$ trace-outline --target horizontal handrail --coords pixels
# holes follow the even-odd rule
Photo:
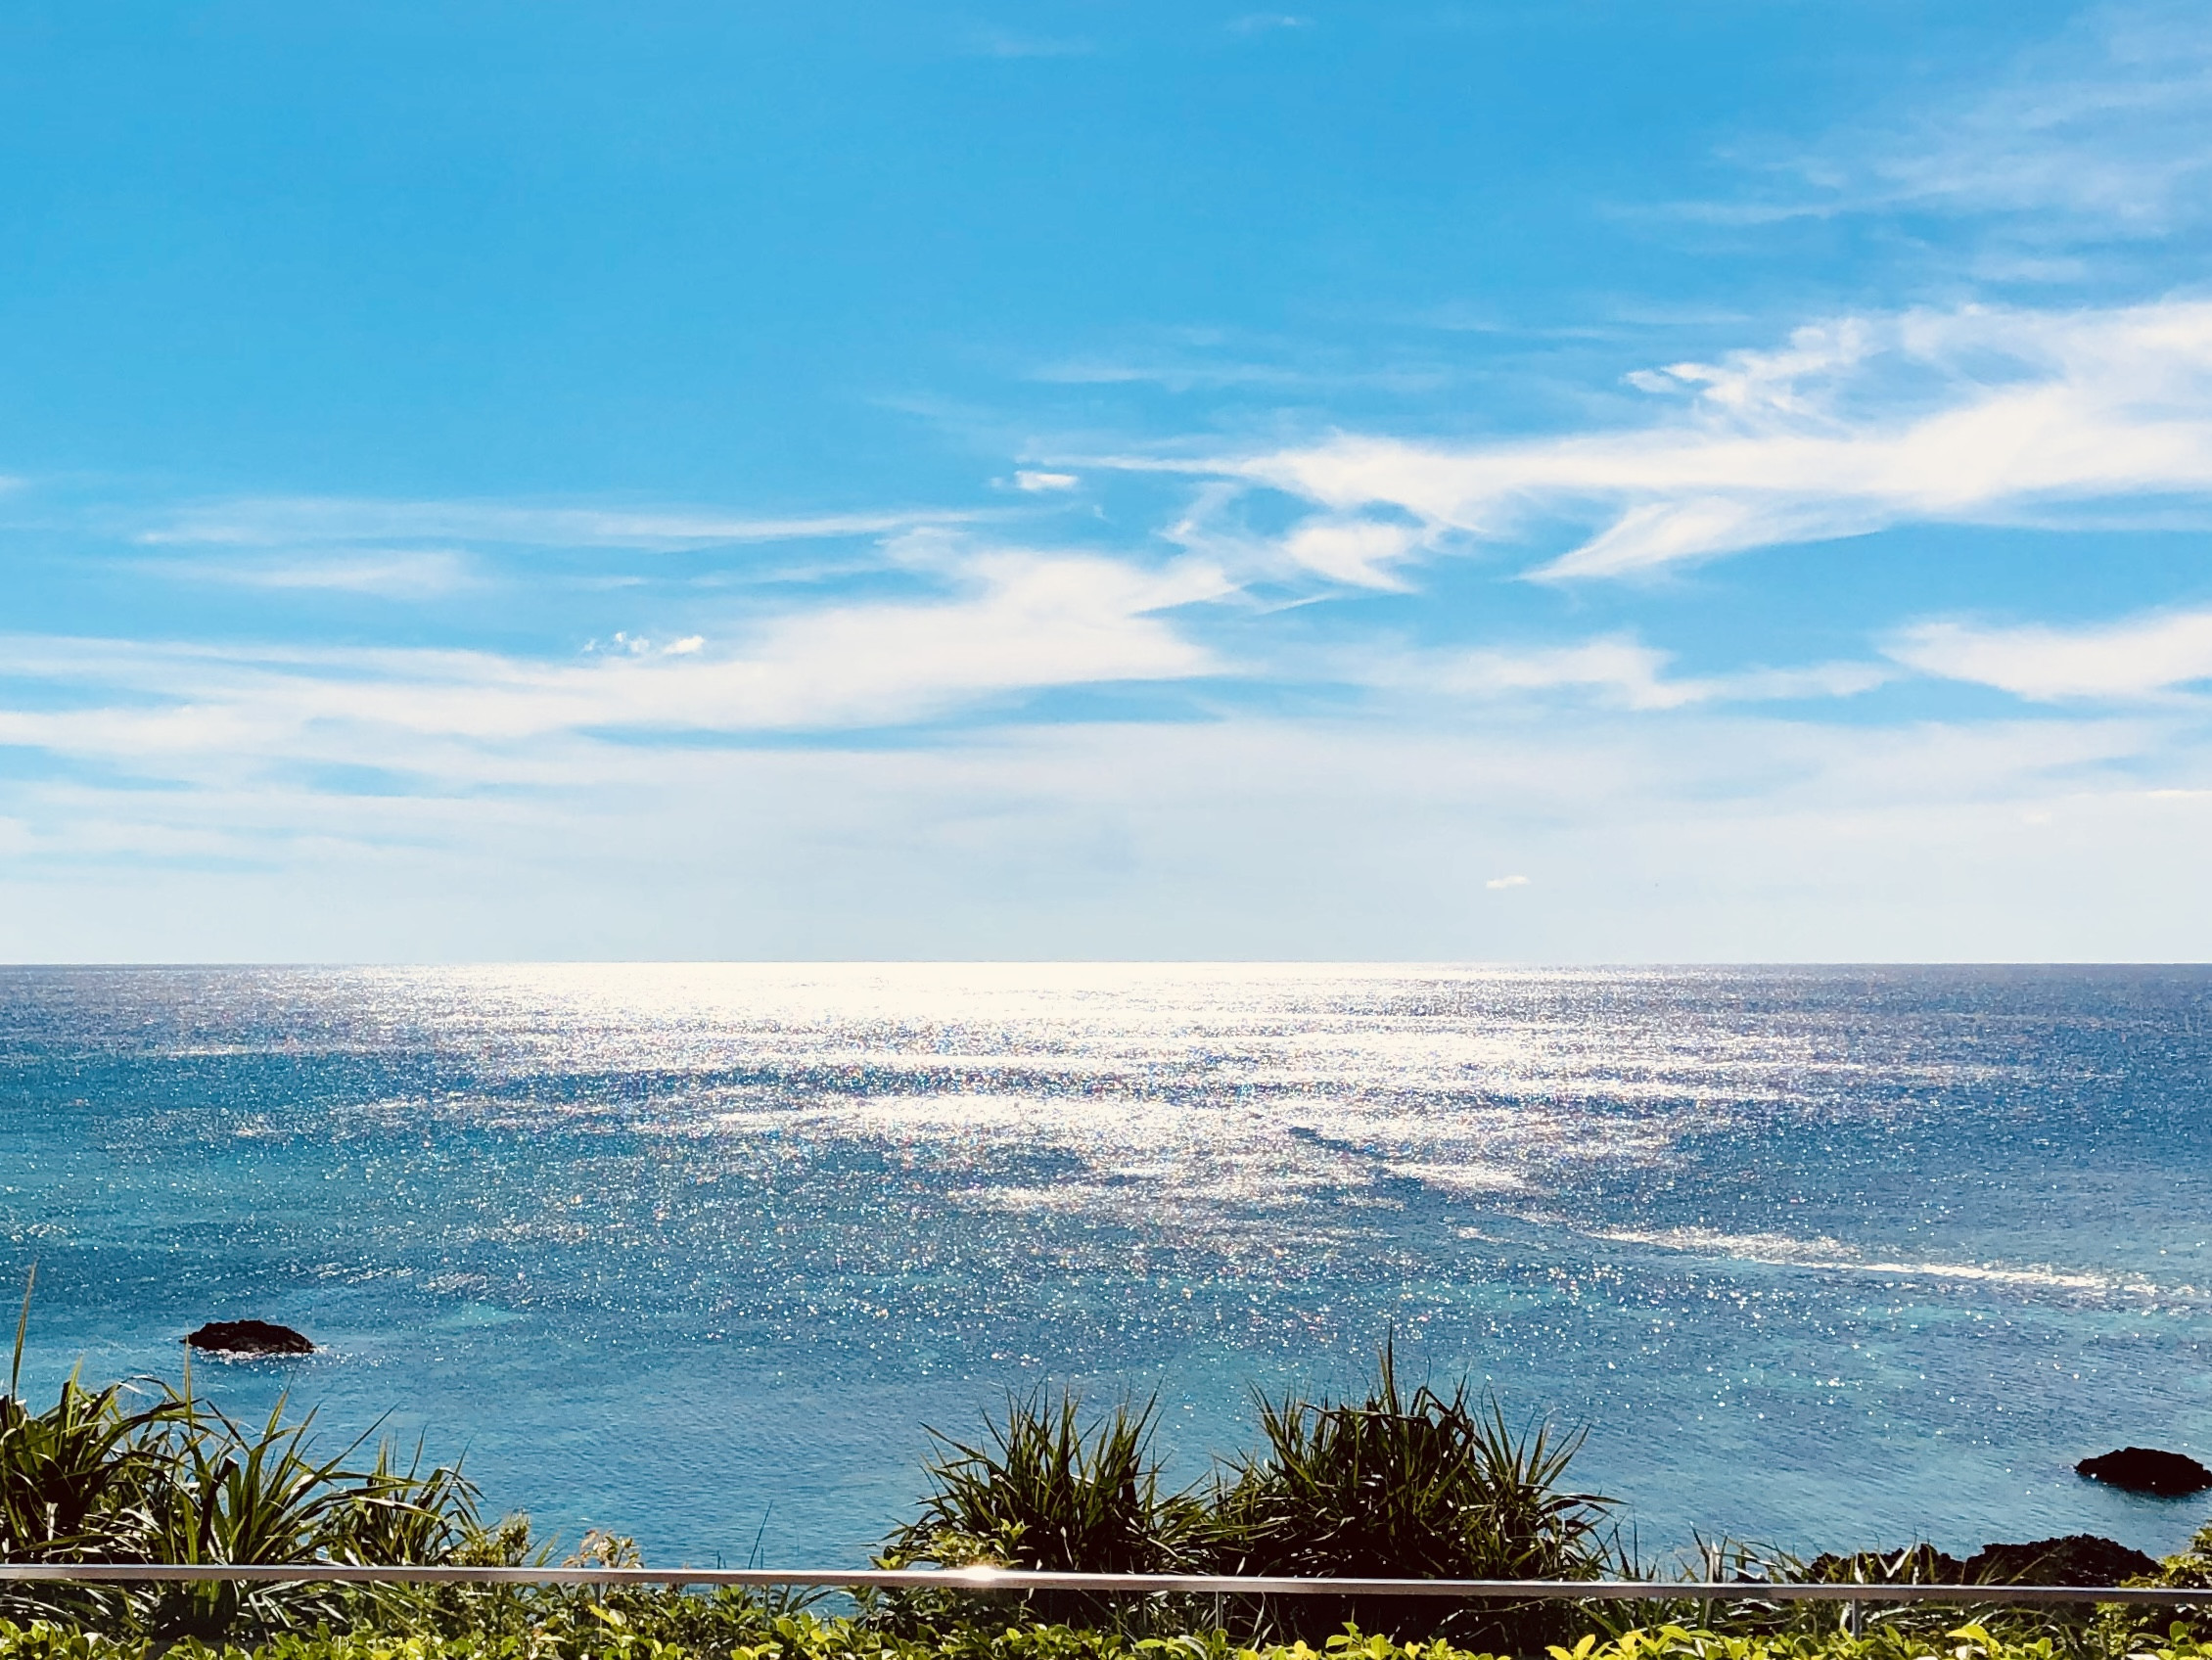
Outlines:
[[[386,1566],[334,1563],[185,1564],[69,1562],[0,1564],[0,1584],[306,1583],[524,1586],[802,1587],[819,1589],[953,1589],[974,1591],[1073,1591],[1259,1596],[1391,1596],[1512,1600],[1743,1600],[1844,1603],[1890,1602],[2021,1603],[2092,1602],[2159,1605],[2212,1603],[2212,1590],[2005,1585],[1829,1584],[1601,1580],[1558,1581],[1311,1578],[1054,1572],[986,1568],[920,1570]]]

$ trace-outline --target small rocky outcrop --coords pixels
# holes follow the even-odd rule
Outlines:
[[[1874,1584],[1958,1584],[1964,1578],[1964,1562],[1924,1543],[1904,1549],[1865,1551],[1850,1554],[1822,1553],[1805,1564],[1805,1578],[1813,1583]]]
[[[2056,1586],[2116,1586],[2133,1577],[2154,1573],[2159,1564],[2150,1556],[2106,1538],[2084,1534],[2019,1544],[1989,1544],[1964,1562],[1964,1582]]]
[[[2157,1571],[2157,1561],[2111,1539],[2086,1534],[2017,1544],[1992,1543],[1963,1560],[1924,1544],[1898,1550],[1820,1555],[1805,1565],[1805,1579],[1817,1583],[1861,1584],[2005,1584],[2069,1587],[2106,1587]]]
[[[191,1333],[183,1340],[193,1348],[225,1354],[258,1356],[293,1356],[314,1353],[315,1344],[302,1333],[284,1325],[253,1319],[208,1322]]]
[[[2082,1460],[2075,1466],[2078,1475],[2131,1492],[2169,1498],[2186,1497],[2212,1487],[2212,1470],[2192,1457],[2175,1452],[2130,1446],[2102,1455]]]

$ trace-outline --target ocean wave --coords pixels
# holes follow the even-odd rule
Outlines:
[[[1931,1278],[2101,1294],[2120,1293],[2149,1297],[2194,1297],[2193,1287],[2163,1287],[2124,1272],[2062,1268],[2048,1265],[1974,1264],[1935,1261],[1912,1261],[1868,1255],[1828,1235],[1806,1239],[1771,1233],[1732,1234],[1698,1226],[1654,1230],[1614,1229],[1581,1230],[1588,1238],[1658,1248],[1686,1254],[1779,1266],[1908,1278]]]

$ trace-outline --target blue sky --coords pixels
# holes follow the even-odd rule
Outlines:
[[[1525,960],[2203,958],[2212,945],[2212,7],[1702,0],[1680,4],[809,6],[16,4],[0,25],[0,954],[21,960],[640,957],[1317,957]]]

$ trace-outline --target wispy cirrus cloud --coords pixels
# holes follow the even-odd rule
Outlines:
[[[1317,443],[1199,462],[1134,462],[1269,488],[1322,510],[1280,538],[1283,557],[1355,585],[1392,586],[1404,558],[1458,540],[1527,544],[1562,526],[1587,526],[1583,539],[1531,573],[1545,579],[1622,577],[1770,545],[1840,538],[1906,523],[2026,524],[2157,496],[2212,520],[2212,302],[2173,300],[2121,308],[2050,311],[1980,307],[1840,319],[1801,329],[1783,346],[1638,373],[1633,384],[1677,406],[1642,426],[1468,445],[1348,433]],[[1390,555],[1343,558],[1343,549],[1387,544]]]
[[[966,524],[979,516],[972,511],[925,509],[780,516],[742,515],[704,509],[542,505],[458,500],[391,500],[349,497],[263,496],[192,504],[163,513],[134,536],[141,544],[276,547],[426,539],[554,547],[629,547],[672,550],[706,545],[889,534],[918,528]]]
[[[1898,679],[1903,671],[1896,664],[1845,661],[1779,669],[1756,668],[1719,674],[1677,675],[1674,654],[1645,644],[1631,632],[1616,632],[1559,645],[1485,648],[1453,652],[1403,652],[1369,658],[1350,675],[1367,684],[1419,690],[1428,695],[1480,702],[1566,695],[1632,712],[1658,712],[1709,705],[1851,697]]]
[[[1037,35],[993,27],[974,30],[968,38],[968,50],[975,55],[1002,59],[1063,58],[1088,56],[1097,50],[1094,42],[1079,37]]]
[[[1959,219],[2006,217],[2008,235],[2044,245],[2115,238],[2158,238],[2206,216],[2212,173],[2212,9],[2198,0],[2092,7],[2053,37],[2025,50],[1993,84],[1888,125],[1839,134],[1826,145],[1784,165],[1789,186],[1741,201],[1698,205],[1700,216],[1746,221],[1822,214],[1920,210]]]
[[[1040,365],[1029,377],[1041,384],[1081,386],[1148,386],[1178,394],[1201,391],[1312,395],[1353,390],[1415,393],[1436,392],[1452,383],[1451,372],[1430,363],[1347,365],[1315,355],[1303,362],[1187,353],[1176,355],[1067,358]]]
[[[256,589],[361,594],[401,600],[435,598],[480,586],[484,580],[465,554],[450,549],[346,550],[330,556],[241,559],[175,559],[142,564],[146,573],[175,580],[206,582]]]
[[[2110,623],[2067,628],[2043,625],[1989,627],[1952,622],[1930,622],[1903,630],[1887,648],[1897,661],[1927,674],[1992,686],[2034,701],[2147,699],[2212,679],[2212,611],[2185,611],[2133,618]]]

